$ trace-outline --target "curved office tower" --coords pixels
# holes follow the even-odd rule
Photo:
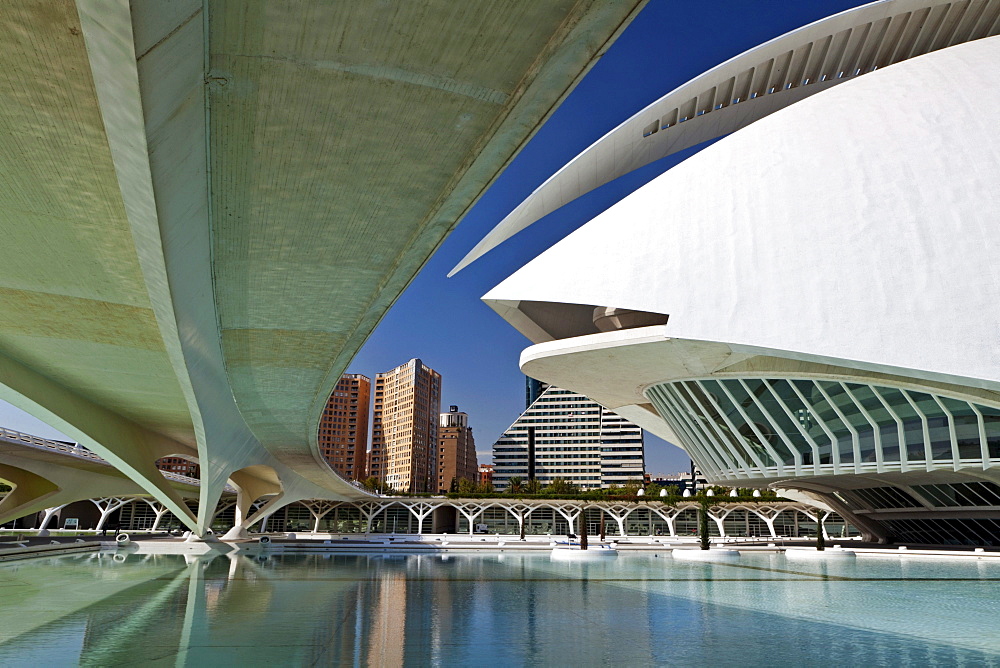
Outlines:
[[[999,132],[1000,1],[947,3],[892,0],[845,12],[774,40],[706,73],[640,112],[568,164],[512,213],[469,257],[476,255],[562,204],[638,166],[711,137],[732,133],[643,187],[526,265],[483,299],[536,344],[522,354],[522,370],[531,376],[580,392],[685,449],[714,483],[800,490],[844,513],[870,537],[911,542],[1000,544],[1000,273],[996,251],[1000,235],[1000,139]]]

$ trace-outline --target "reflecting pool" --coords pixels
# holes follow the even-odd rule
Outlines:
[[[551,562],[547,555],[506,553],[393,555],[296,554],[253,557],[241,554],[200,557],[103,553],[0,564],[0,666],[220,665],[533,666],[644,665],[787,666],[822,665],[1000,665],[1000,563],[989,561],[868,558],[824,564],[789,560],[778,554],[747,555],[728,563],[675,562],[669,555],[627,554],[605,562],[579,563]]]

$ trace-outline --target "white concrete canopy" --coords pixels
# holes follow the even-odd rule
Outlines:
[[[236,0],[153,2],[119,0],[58,0],[0,6],[2,50],[0,166],[6,183],[0,195],[0,309],[0,397],[48,422],[112,462],[167,505],[174,503],[152,462],[174,454],[199,460],[203,477],[197,531],[204,532],[227,479],[245,492],[241,509],[247,512],[253,493],[282,493],[282,498],[367,498],[367,494],[334,474],[317,450],[318,419],[338,377],[374,327],[440,242],[643,5],[643,1],[559,3],[514,2],[483,8],[437,0],[397,4],[301,2],[291,6]]]
[[[664,335],[678,339],[713,341],[896,369],[917,370],[983,388],[1000,389],[1000,353],[994,343],[1000,324],[1000,272],[993,251],[1000,195],[995,186],[1000,155],[1000,140],[990,111],[1000,106],[1000,89],[994,82],[1000,55],[1000,38],[990,38],[953,47],[888,67],[798,103],[727,137],[654,180],[543,253],[488,293],[483,299],[536,343],[598,331],[584,316],[598,306],[669,315]],[[575,330],[551,334],[544,319],[546,312],[575,314]]]
[[[994,258],[1000,207],[1000,140],[994,121],[1000,90],[996,84],[1000,37],[986,37],[905,60],[811,96],[735,132],[642,187],[533,260],[487,294],[484,300],[535,343],[522,354],[521,368],[532,377],[580,392],[687,450],[710,481],[733,485],[779,486],[815,495],[873,535],[911,541],[1000,543],[1000,355],[995,344],[1000,325],[1000,271]]]
[[[449,275],[456,273],[482,255],[561,206],[625,174],[684,149],[733,132],[824,90],[893,64],[957,44],[1000,34],[1000,0],[953,2],[949,0],[881,0],[822,19],[753,48],[708,71],[660,98],[606,134],[549,178],[509,214],[461,260]]]

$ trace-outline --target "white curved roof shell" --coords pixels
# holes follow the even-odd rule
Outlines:
[[[538,220],[571,201],[627,173],[679,151],[738,130],[777,111],[831,87],[904,60],[969,41],[1000,34],[1000,0],[943,1],[939,0],[882,0],[814,22],[747,51],[697,77],[657,100],[605,135],[552,176],[500,222],[448,275],[455,273]]]
[[[540,336],[522,309],[524,302],[610,306],[670,315],[665,334],[671,338],[716,341],[902,369],[922,370],[934,376],[973,379],[968,383],[995,389],[1000,383],[1000,351],[995,344],[1000,325],[1000,274],[995,251],[1000,221],[1000,138],[995,121],[1000,97],[995,75],[1000,58],[1000,38],[988,38],[923,55],[849,82],[780,111],[715,144],[640,189],[532,261],[483,298],[536,342],[552,337]]]

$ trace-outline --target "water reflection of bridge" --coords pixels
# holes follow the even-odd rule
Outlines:
[[[547,570],[547,559],[513,554],[491,559],[444,555],[385,556],[381,555],[285,555],[277,558],[255,557],[236,552],[223,555],[216,552],[201,556],[116,554],[108,553],[35,562],[14,574],[27,591],[13,594],[10,603],[30,612],[0,629],[0,662],[51,664],[54,651],[68,651],[79,665],[143,665],[168,660],[176,665],[363,665],[402,666],[421,656],[424,662],[445,663],[456,646],[474,649],[481,629],[458,611],[464,610],[486,622],[500,610],[524,624],[522,643],[531,643],[541,652],[547,644],[544,614],[587,607],[588,582]],[[499,591],[482,583],[510,579],[512,588],[524,588],[524,595]],[[73,584],[72,604],[66,604],[66,586],[45,586],[57,572],[60,582]],[[613,644],[612,628],[591,631]],[[60,637],[58,650],[38,637]],[[542,578],[541,586],[530,582]]]

